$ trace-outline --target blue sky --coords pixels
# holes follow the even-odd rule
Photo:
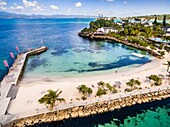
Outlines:
[[[170,0],[0,0],[0,11],[4,11],[17,13],[28,14],[44,14],[48,15],[57,14],[64,14],[69,15],[73,14],[78,15],[93,15],[97,16],[99,13],[103,13],[105,17],[106,16],[127,16],[138,15],[155,14],[159,14],[170,13]]]

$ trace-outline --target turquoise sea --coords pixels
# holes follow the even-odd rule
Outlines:
[[[85,27],[88,27],[89,22],[95,19],[0,19],[0,78],[1,80],[6,73],[7,75],[8,69],[3,66],[3,60],[8,60],[9,65],[12,66],[13,60],[9,55],[10,52],[14,52],[15,56],[17,55],[17,51],[15,51],[15,46],[18,46],[20,51],[25,51],[29,48],[35,48],[44,45],[50,49],[46,52],[37,56],[31,56],[27,62],[24,74],[23,80],[30,78],[38,78],[45,77],[49,78],[52,76],[76,76],[85,74],[102,73],[100,72],[114,71],[123,68],[135,67],[149,62],[155,59],[146,52],[139,50],[117,43],[113,41],[100,41],[84,39],[78,36],[78,32]],[[91,117],[72,120],[64,121],[61,123],[56,123],[44,124],[41,126],[47,126],[86,127],[90,126],[91,127],[99,126],[100,127],[104,126],[109,127],[119,126],[126,127],[143,126],[147,126],[151,127],[152,125],[160,127],[168,127],[169,123],[169,106],[168,108],[169,100],[165,103],[161,102],[152,109],[153,105],[147,105],[146,108],[137,107],[142,110],[135,111],[133,107],[128,110],[123,110],[102,115]],[[139,58],[130,54],[134,52],[135,52],[147,55],[145,58]],[[153,124],[148,123],[151,121]],[[140,122],[140,125],[136,124]]]
[[[28,79],[44,77],[48,78],[54,76],[71,76],[75,75],[99,73],[105,71],[111,70],[111,69],[115,70],[131,66],[131,67],[141,65],[151,61],[154,58],[146,53],[146,52],[134,49],[115,42],[104,41],[100,41],[90,40],[84,39],[78,36],[78,32],[85,27],[88,27],[89,22],[94,19],[0,19],[0,41],[1,45],[0,50],[4,52],[0,54],[0,61],[6,58],[11,66],[13,60],[9,56],[9,52],[13,51],[16,55],[15,46],[18,45],[21,52],[31,48],[39,47],[43,45],[49,47],[49,50],[46,52],[37,56],[32,57],[28,60],[23,79]],[[146,57],[141,59],[130,54],[136,52],[146,54]],[[7,72],[7,68],[6,71],[2,62],[0,63],[1,79]]]

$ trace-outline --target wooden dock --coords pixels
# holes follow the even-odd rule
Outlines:
[[[42,47],[34,49],[30,49],[29,51],[22,53],[19,54],[14,62],[12,66],[9,70],[8,74],[5,76],[1,82],[0,93],[0,115],[5,115],[9,104],[12,97],[9,96],[10,89],[11,89],[13,85],[17,86],[17,84],[21,76],[22,76],[24,67],[25,67],[26,61],[27,60],[29,56],[34,55],[36,55],[46,51],[48,48],[44,46],[42,46]]]

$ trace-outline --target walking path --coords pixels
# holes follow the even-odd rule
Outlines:
[[[0,94],[1,92],[0,97],[0,115],[6,115],[5,114],[11,99],[11,97],[8,97],[9,92],[12,86],[13,85],[17,85],[17,81],[18,82],[20,77],[22,74],[23,69],[28,56],[35,54],[37,54],[43,52],[47,50],[47,47],[43,46],[41,47],[36,49],[32,49],[24,53],[19,54],[17,57],[17,58],[12,66],[9,70],[8,74],[4,77],[1,83]],[[0,117],[1,119],[1,116]]]

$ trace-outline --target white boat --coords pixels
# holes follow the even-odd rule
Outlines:
[[[133,55],[137,57],[138,57],[142,58],[146,56],[141,54],[135,53],[130,53]]]

